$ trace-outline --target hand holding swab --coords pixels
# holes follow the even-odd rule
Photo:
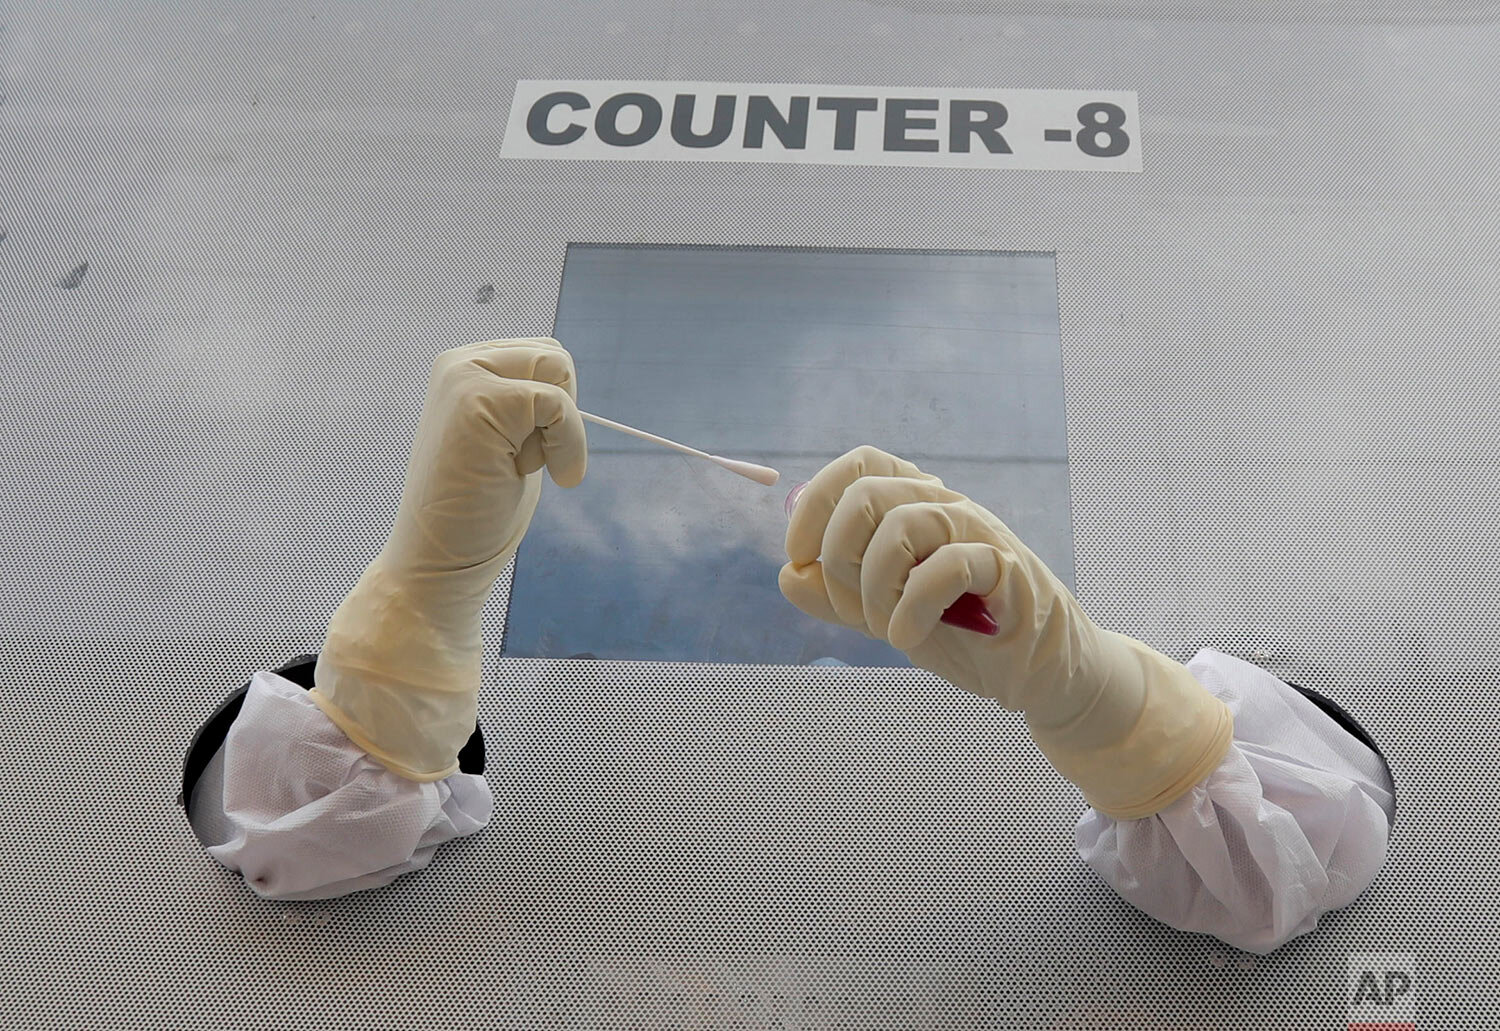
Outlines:
[[[641,430],[580,410],[580,415],[586,420],[605,427],[652,442],[683,453],[706,459],[730,471],[763,485],[770,486],[778,482],[780,475],[778,471],[766,466],[717,456]]]

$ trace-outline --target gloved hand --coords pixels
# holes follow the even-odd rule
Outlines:
[[[389,540],[333,614],[315,671],[312,700],[356,744],[395,773],[420,782],[443,779],[457,770],[457,755],[475,728],[481,671],[481,608],[525,533],[537,505],[543,465],[560,486],[576,486],[585,474],[587,453],[584,425],[576,405],[576,375],[571,356],[553,339],[537,338],[480,343],[443,352],[434,362],[422,417],[415,436],[402,499]]]
[[[1034,740],[1056,769],[1080,788],[1091,805],[1108,816],[1130,820],[1160,811],[1213,771],[1226,754],[1233,732],[1228,708],[1202,687],[1184,667],[1133,639],[1096,627],[1062,583],[996,516],[910,463],[871,447],[860,447],[831,462],[807,484],[791,516],[785,545],[790,560],[778,577],[783,594],[807,614],[885,639],[919,665],[968,690],[1023,713]],[[991,637],[939,623],[942,612],[966,591],[981,595],[1001,630]]]

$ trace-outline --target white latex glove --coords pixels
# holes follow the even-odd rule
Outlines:
[[[1091,806],[1120,820],[1144,817],[1163,809],[1216,769],[1232,742],[1232,721],[1228,708],[1203,688],[1184,667],[1135,640],[1095,627],[1064,585],[997,517],[910,463],[871,447],[860,447],[831,462],[807,484],[792,514],[785,543],[789,560],[778,578],[784,595],[806,613],[887,640],[914,662],[959,686],[1024,713],[1033,739],[1058,771],[1081,788]],[[993,637],[939,623],[943,611],[964,593],[980,594],[1001,630]]]
[[[434,362],[423,413],[414,441],[402,500],[389,540],[333,614],[315,672],[314,702],[352,741],[393,772],[416,781],[440,780],[457,771],[457,754],[474,731],[481,672],[481,609],[529,525],[539,497],[543,465],[560,486],[576,486],[585,475],[587,450],[584,426],[576,405],[576,375],[571,357],[554,339],[536,338],[479,343],[441,353]]]

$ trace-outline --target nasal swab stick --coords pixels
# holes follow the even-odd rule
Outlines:
[[[730,471],[763,485],[772,486],[778,482],[780,475],[778,471],[769,467],[748,462],[730,459],[708,453],[603,417],[580,411],[581,416],[586,420],[605,427],[652,442],[686,454],[706,459]]]

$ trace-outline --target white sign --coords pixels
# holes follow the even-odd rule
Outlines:
[[[1141,171],[1141,145],[1136,93],[1129,91],[1079,90],[981,90],[724,83],[524,80],[517,83],[501,156],[520,159],[714,161],[1132,172]]]

